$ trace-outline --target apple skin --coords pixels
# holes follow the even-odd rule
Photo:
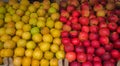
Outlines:
[[[90,11],[88,10],[82,10],[81,13],[82,16],[85,17],[89,17],[90,13]]]
[[[73,39],[73,37],[77,37],[78,35],[78,31],[74,30],[69,32],[71,38],[72,37]]]
[[[117,39],[114,43],[114,48],[119,49],[120,49],[120,38],[118,41]]]
[[[118,26],[117,31],[120,35],[120,27],[119,28]]]
[[[61,22],[66,23],[67,22],[67,18],[63,16],[60,16],[60,20]]]
[[[73,38],[72,37],[71,42],[73,45],[78,45],[80,42],[81,41],[77,38]]]
[[[80,17],[79,19],[79,23],[82,25],[88,25],[89,23],[89,19],[86,17]]]
[[[88,33],[89,31],[89,26],[82,26],[81,31],[86,32]]]
[[[95,10],[93,11],[98,11],[103,9],[103,6],[100,4],[95,4],[93,8]]]
[[[105,36],[101,36],[99,39],[100,43],[103,45],[109,44],[109,38]]]
[[[113,32],[112,34],[111,32],[110,39],[110,40],[115,42],[116,41],[119,39],[119,34],[117,32]]]
[[[69,36],[69,32],[67,31],[63,31],[62,30],[61,35],[62,38],[67,37]]]
[[[102,61],[100,57],[98,56],[94,56],[93,61],[96,62],[101,62]]]
[[[107,61],[111,59],[111,54],[108,52],[107,52],[103,54],[101,58],[102,58],[103,61]]]
[[[72,12],[74,9],[75,11],[75,7],[71,5],[68,5],[67,8],[67,12]]]
[[[74,47],[73,44],[69,43],[70,44],[64,45],[64,48],[65,52],[70,52],[74,51]]]
[[[62,38],[61,41],[63,44],[64,45],[69,45],[67,44],[71,43],[70,38],[66,37],[67,38]]]
[[[92,18],[90,21],[90,25],[98,25],[99,22],[97,18]]]
[[[90,40],[86,40],[82,43],[84,47],[89,47],[90,45]]]
[[[81,4],[81,10],[89,10],[90,8],[88,2],[85,2]]]
[[[108,44],[104,46],[104,47],[106,51],[110,52],[113,48],[113,44],[111,43]]]
[[[91,46],[95,48],[99,48],[100,46],[100,44],[98,40],[92,40],[91,42]]]
[[[62,28],[64,31],[68,31],[68,32],[72,30],[70,29],[72,29],[70,25],[64,24]]]
[[[96,55],[100,56],[104,54],[105,53],[105,49],[102,47],[98,47],[100,48],[97,48],[95,52],[96,54]]]
[[[80,62],[86,62],[87,58],[87,55],[84,53],[77,53],[77,61]]]
[[[80,32],[79,35],[79,37],[80,41],[84,41],[88,39],[88,33],[84,32]]]
[[[93,54],[87,54],[87,61],[91,61],[92,63],[93,59]]]
[[[75,52],[78,53],[84,53],[85,51],[84,47],[80,46],[75,46]]]
[[[75,10],[72,12],[72,16],[75,17],[79,17],[80,15],[80,11],[76,10]]]
[[[76,53],[74,52],[67,52],[65,58],[66,56],[66,59],[70,62],[75,61],[76,57]]]
[[[73,24],[72,25],[72,29],[74,30],[78,30],[76,31],[81,30],[81,24],[77,23]]]
[[[98,40],[99,35],[96,33],[89,33],[89,40]]]
[[[65,10],[61,10],[61,14],[60,15],[67,18],[69,17],[69,13]]]
[[[89,61],[85,62],[84,63],[83,61],[82,66],[93,66],[91,62]]]
[[[96,66],[102,66],[102,63],[100,62],[93,62],[93,65]]]
[[[72,17],[70,21],[71,21],[72,24],[78,23],[78,18],[76,17]]]
[[[112,22],[110,22],[109,24],[108,22],[108,27],[111,31],[115,31],[117,28],[118,27],[116,23]]]
[[[70,66],[81,66],[81,65],[78,61],[74,61],[70,63]]]
[[[108,17],[108,21],[111,22],[115,22],[116,23],[119,19],[117,15],[111,15]]]
[[[109,25],[105,23],[107,22],[102,22],[99,24],[99,28],[107,28],[108,26]]]
[[[114,59],[115,58],[119,58],[120,54],[118,50],[114,49],[111,51],[111,54]]]
[[[95,50],[93,47],[87,47],[86,51],[88,55],[89,54],[94,54]]]
[[[108,28],[101,28],[99,31],[99,35],[102,36],[109,36],[110,34],[110,32]]]
[[[95,33],[97,33],[99,28],[97,27],[99,26],[90,26],[89,30],[90,28],[90,32]]]

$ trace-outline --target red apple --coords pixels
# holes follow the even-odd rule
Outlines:
[[[111,32],[110,39],[111,41],[115,41],[119,39],[119,34],[117,32],[113,32],[112,34]]]
[[[86,62],[87,58],[86,54],[84,53],[77,53],[77,61],[80,62]]]
[[[70,63],[70,66],[80,66],[82,65],[78,62],[76,61],[74,61]]]
[[[66,55],[66,59],[70,62],[74,61],[76,58],[76,53],[74,52],[67,52]]]
[[[111,58],[111,54],[108,52],[107,52],[103,54],[101,58],[102,58],[103,61],[109,61]]]
[[[91,62],[87,61],[88,62],[84,62],[83,61],[82,66],[93,66]]]
[[[62,29],[65,31],[71,31],[71,26],[66,24],[64,24]]]
[[[76,24],[74,23],[78,23],[78,18],[76,17],[72,17],[70,21],[72,22],[70,23]]]
[[[103,9],[103,6],[100,4],[95,4],[93,9],[95,10],[93,11],[98,11]]]
[[[80,46],[75,46],[75,52],[78,53],[84,53],[85,51],[84,47]]]
[[[90,20],[90,25],[98,25],[98,23],[99,23],[97,18],[93,18],[91,19]]]
[[[101,22],[105,22],[107,20],[105,18],[107,17],[98,17],[98,21]]]
[[[96,66],[102,66],[102,64],[103,63],[99,62],[95,61],[97,62],[93,62],[93,65]]]
[[[81,41],[77,38],[72,38],[71,43],[74,45],[78,45],[80,42]]]
[[[99,35],[96,33],[90,33],[89,36],[89,40],[98,40]]]
[[[89,23],[89,19],[86,17],[80,17],[79,20],[80,24],[83,25],[88,25]]]
[[[98,56],[94,56],[93,61],[96,62],[101,62],[102,61],[100,57]]]
[[[67,21],[67,18],[62,16],[60,16],[60,21],[64,23],[68,22]]]
[[[81,13],[82,17],[89,17],[90,13],[90,11],[88,10],[82,10]]]
[[[61,33],[61,37],[68,37],[69,35],[68,31],[62,31]]]
[[[98,31],[98,26],[90,26],[90,32],[95,33],[99,32]]]
[[[120,27],[119,28],[118,26],[117,31],[120,35]]]
[[[94,54],[95,49],[92,47],[87,47],[86,50],[87,54]]]
[[[75,30],[71,31],[70,32],[70,37],[77,37],[78,36],[78,32]]]
[[[101,36],[99,39],[100,43],[104,45],[109,44],[109,38],[105,36]]]
[[[110,32],[108,28],[101,28],[99,31],[99,35],[102,36],[109,36],[110,34]]]
[[[90,45],[90,40],[85,40],[83,43],[84,48],[85,47],[89,47]]]
[[[115,66],[115,64],[113,62],[109,61],[105,61],[103,64],[103,66]]]
[[[117,15],[111,15],[108,17],[108,21],[111,22],[117,22],[119,19]]]
[[[100,46],[100,44],[98,40],[92,40],[91,42],[91,46],[95,48],[99,48]]]
[[[108,27],[106,22],[100,22],[99,27],[100,28],[107,28]]]
[[[110,51],[113,49],[113,44],[111,43],[109,44],[107,44],[104,46],[105,50],[109,52]]]
[[[80,12],[78,10],[74,10],[72,13],[72,16],[75,17],[79,17],[80,16]]]
[[[70,44],[64,45],[64,48],[65,52],[70,52],[74,51],[74,46],[73,45],[69,43]]]
[[[120,38],[118,41],[117,39],[114,43],[114,47],[117,49],[120,49]]]
[[[80,41],[84,41],[88,39],[88,33],[84,32],[80,32],[78,38],[79,36]]]
[[[81,24],[77,23],[73,24],[72,25],[72,29],[75,30],[80,30],[81,28]]]
[[[93,61],[93,54],[87,54],[87,61]]]
[[[62,38],[61,41],[64,45],[66,45],[70,43],[70,38]]]
[[[69,16],[69,15],[68,11],[64,10],[61,10],[61,16],[68,18]]]
[[[108,28],[112,31],[116,30],[117,28],[117,24],[113,22],[109,22],[111,23],[108,23]]]
[[[89,10],[89,6],[88,2],[85,2],[81,4],[81,9],[84,10]]]
[[[71,11],[75,10],[75,7],[71,5],[68,5],[67,7],[67,11],[69,12],[73,12]]]
[[[96,49],[96,55],[100,56],[104,54],[105,53],[105,49],[102,47],[100,47]]]
[[[89,26],[82,26],[81,31],[86,32],[88,33],[89,31]]]

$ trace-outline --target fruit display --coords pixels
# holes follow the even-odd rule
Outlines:
[[[13,60],[13,65],[16,66],[58,66],[58,60],[63,59],[64,59],[65,54],[63,46],[61,43],[61,37],[60,39],[61,33],[61,28],[62,30],[63,23],[59,21],[60,14],[59,13],[59,5],[56,3],[52,3],[48,0],[44,0],[43,2],[36,1],[32,3],[31,3],[27,0],[22,0],[19,2],[16,1],[18,0],[9,0],[9,2],[6,2],[0,1],[0,40],[0,64],[2,64],[2,59],[6,57],[11,57]]]
[[[63,65],[76,66],[117,66],[117,63],[120,59],[120,3],[116,0],[60,0],[56,0],[56,2],[52,2],[51,0],[44,0],[40,2],[39,1],[29,2],[29,0],[9,0],[8,2],[4,2],[0,0],[0,65],[2,64],[6,64],[6,66],[59,66],[59,62],[67,62],[68,60],[68,63]],[[7,59],[10,61],[5,61]],[[8,63],[4,63],[4,61],[6,62]]]
[[[62,39],[61,39],[63,46],[64,44],[64,49],[66,53],[65,58],[69,61],[70,65],[71,66],[116,66],[118,61],[120,60],[120,31],[119,33],[120,27],[120,9],[117,8],[114,0],[70,0],[66,1],[61,1],[60,4],[60,21],[64,23],[61,34]]]

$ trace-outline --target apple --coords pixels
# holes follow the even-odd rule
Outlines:
[[[87,54],[87,61],[91,61],[92,63],[93,59],[93,55],[91,54]]]
[[[67,37],[69,36],[69,32],[67,31],[62,31],[61,33],[61,37],[64,37],[62,38]]]
[[[60,15],[67,18],[69,17],[69,13],[65,10],[61,10],[61,14]]]
[[[90,46],[90,40],[86,40],[83,42],[83,46],[88,47]]]
[[[82,25],[88,25],[89,23],[89,19],[86,17],[80,17],[79,19],[79,23]]]
[[[62,29],[65,31],[69,31],[67,32],[71,31],[71,26],[70,26],[66,24],[64,24]]]
[[[64,45],[64,48],[65,52],[70,52],[74,51],[74,47],[73,44],[69,43],[70,44]]]
[[[77,23],[73,24],[72,25],[72,29],[75,30],[80,30],[81,28],[81,24]]]
[[[70,23],[76,24],[74,23],[78,23],[78,18],[76,17],[72,17],[70,21],[72,22]]]
[[[82,65],[78,62],[76,61],[74,61],[70,63],[70,66],[80,66]]]
[[[102,66],[102,63],[100,62],[93,62],[93,65],[96,66]]]
[[[82,26],[81,31],[86,32],[88,33],[89,31],[89,26]]]
[[[85,51],[84,47],[80,46],[75,46],[75,52],[78,53],[84,53]]]
[[[116,23],[119,19],[117,15],[111,15],[108,17],[108,21],[111,22],[115,22]]]
[[[99,48],[100,46],[100,44],[98,40],[92,40],[91,42],[91,46],[95,48]]]
[[[100,43],[104,45],[109,44],[109,38],[105,36],[101,36],[99,39]]]
[[[84,32],[80,32],[78,37],[79,37],[80,42],[81,41],[84,41],[88,39],[88,33]]]
[[[61,22],[66,23],[67,22],[67,18],[63,16],[60,16],[60,20]]]
[[[95,10],[93,11],[98,11],[103,9],[103,8],[102,4],[95,4],[93,8]]]
[[[86,50],[87,54],[94,54],[95,50],[93,47],[87,47]]]
[[[76,57],[78,62],[86,62],[87,58],[87,55],[84,53],[77,53],[77,57]]]
[[[66,9],[68,11],[66,12],[71,12],[75,10],[75,7],[72,5],[68,5]]]
[[[66,55],[66,59],[70,62],[75,61],[76,57],[76,53],[74,52],[67,52]]]
[[[98,31],[98,26],[90,26],[90,32],[95,33],[99,32]]]
[[[107,52],[103,54],[101,58],[102,58],[103,61],[109,61],[111,58],[111,54],[108,52]]]
[[[72,37],[71,42],[73,45],[78,45],[80,42],[81,41],[77,38],[73,38]]]
[[[109,22],[111,23],[108,23],[108,28],[112,31],[116,30],[117,28],[117,24],[113,22]]]
[[[115,64],[113,62],[109,61],[105,61],[103,64],[103,66],[115,66]]]
[[[78,10],[74,10],[72,13],[72,16],[75,17],[79,17],[80,16],[80,12]]]
[[[101,28],[99,31],[99,35],[102,36],[109,36],[110,34],[110,32],[108,28]]]
[[[96,54],[96,55],[100,56],[104,54],[105,53],[105,49],[102,47],[98,47],[100,48],[97,48],[95,52]]]
[[[108,26],[109,25],[105,23],[107,22],[102,22],[99,24],[99,28],[107,28]]]
[[[111,41],[115,41],[119,39],[119,34],[117,32],[113,32],[112,34],[111,32],[110,39]]]
[[[120,38],[118,41],[117,39],[114,43],[114,48],[119,49],[120,47]]]
[[[90,19],[90,25],[98,25],[99,22],[97,18],[94,18]]]
[[[109,44],[108,44],[104,46],[105,50],[109,52],[110,51],[113,49],[113,44],[111,43]]]
[[[70,33],[70,37],[77,37],[78,36],[78,32],[75,30],[71,31],[70,31],[69,35]],[[67,33],[67,35],[68,35],[68,34]]]
[[[102,61],[100,57],[98,56],[94,56],[93,61],[96,62],[101,62]]]
[[[62,38],[61,41],[64,45],[66,45],[70,43],[71,43],[70,38],[65,37],[67,38]]]
[[[81,13],[82,16],[85,17],[89,17],[90,13],[90,11],[88,10],[82,10]]]
[[[91,62],[89,61],[85,62],[84,63],[83,61],[82,66],[93,66]]]
[[[99,35],[96,33],[89,33],[89,40],[98,40]]]

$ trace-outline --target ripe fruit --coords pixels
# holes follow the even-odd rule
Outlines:
[[[36,43],[33,41],[28,41],[26,44],[26,48],[29,49],[34,49],[36,47]]]
[[[76,59],[76,55],[75,52],[67,52],[66,55],[66,59],[70,62],[74,61]]]
[[[48,60],[51,60],[53,58],[54,54],[50,51],[46,51],[44,54],[44,58]]]
[[[46,42],[40,42],[39,45],[40,49],[44,52],[49,50],[50,48],[50,43]]]
[[[60,50],[62,51],[57,51],[55,55],[57,59],[63,59],[65,54],[64,51]]]
[[[84,53],[77,53],[77,57],[76,57],[78,62],[86,62],[87,58],[86,54]]]
[[[18,47],[14,50],[15,56],[24,56],[25,49],[21,47]]]
[[[43,57],[43,53],[39,48],[35,48],[35,50],[33,52],[33,58],[37,60],[39,60]]]
[[[78,45],[80,42],[81,41],[77,38],[72,38],[71,43],[74,45]]]

